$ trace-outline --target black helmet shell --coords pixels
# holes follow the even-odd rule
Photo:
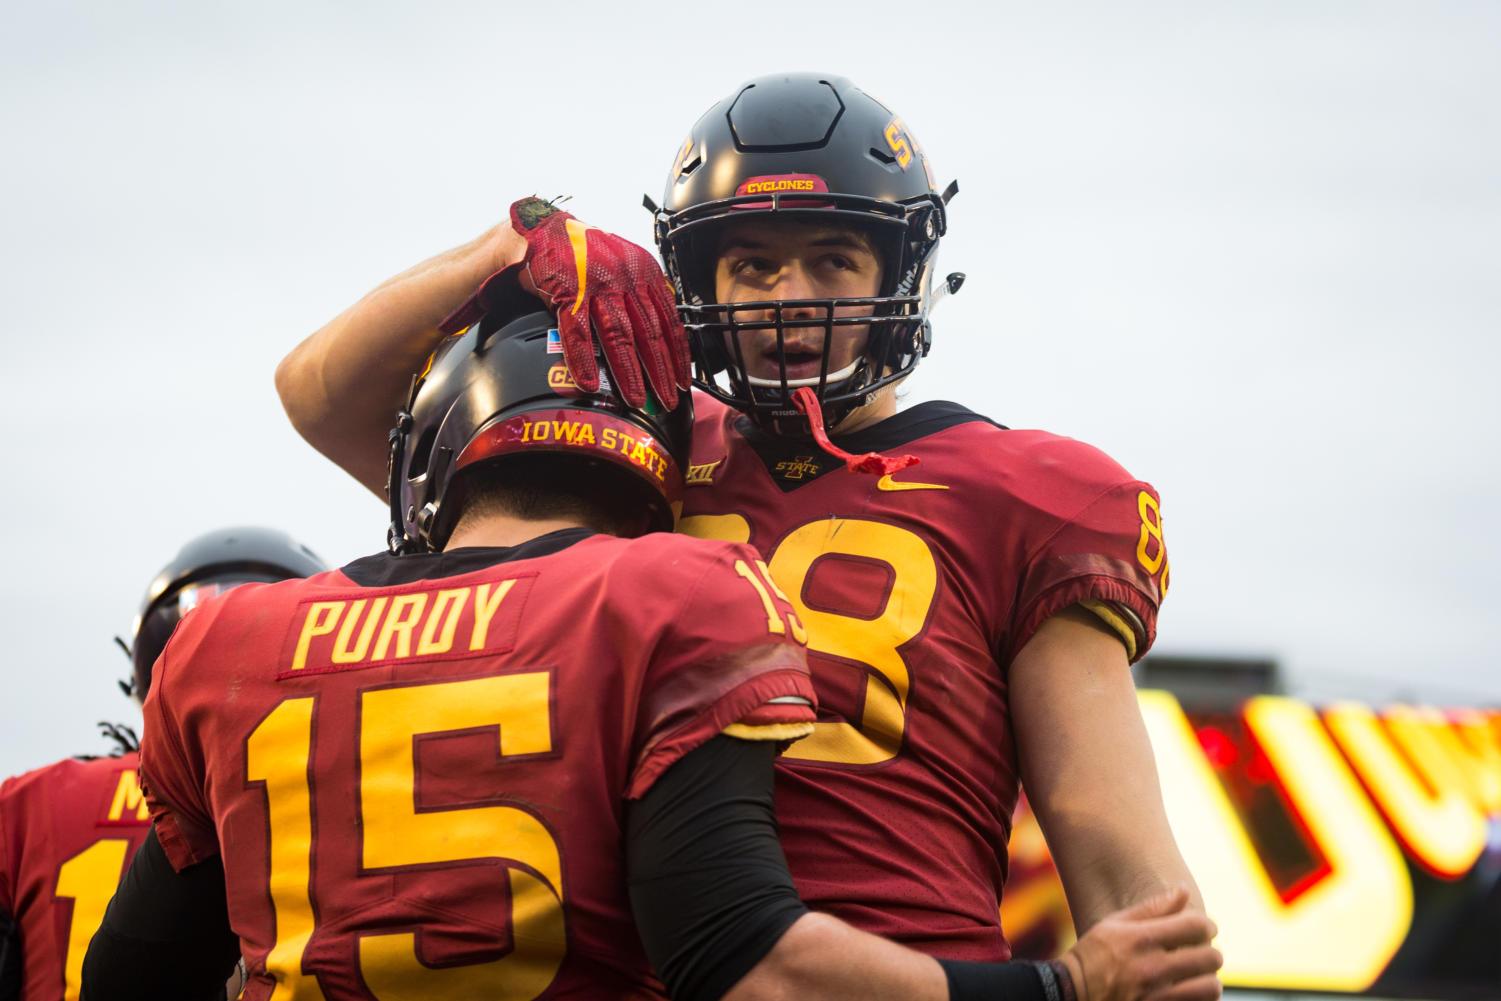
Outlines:
[[[570,379],[553,316],[528,297],[525,308],[490,312],[481,321],[443,343],[414,387],[412,397],[391,435],[392,449],[388,486],[392,507],[391,546],[397,552],[442,549],[457,515],[443,504],[456,473],[480,461],[501,461],[512,455],[554,453],[594,463],[601,469],[601,490],[609,490],[622,479],[606,469],[625,474],[628,492],[621,502],[639,497],[648,509],[652,530],[672,530],[680,503],[693,411],[688,393],[676,410],[666,412],[652,394],[643,409],[626,406],[603,374],[598,393],[585,393]]]
[[[310,549],[278,529],[244,526],[215,530],[190,540],[153,578],[147,588],[134,623],[129,648],[134,667],[131,693],[144,698],[149,688],[152,667],[183,615],[208,597],[247,582],[269,582],[309,576],[326,571],[327,565]]]

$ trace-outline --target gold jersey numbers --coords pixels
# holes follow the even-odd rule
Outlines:
[[[101,924],[108,905],[115,892],[128,857],[130,841],[118,838],[103,838],[64,862],[58,871],[55,894],[58,899],[71,899],[73,904],[64,959],[64,1001],[78,1001],[81,989],[81,971],[87,947]]]
[[[865,680],[865,698],[859,719],[815,723],[815,732],[784,752],[788,759],[867,766],[892,759],[900,752],[906,728],[906,705],[910,682],[909,669],[898,649],[922,633],[937,590],[937,562],[923,538],[898,526],[862,519],[827,518],[807,523],[786,536],[771,555],[767,582],[780,581],[779,595],[787,599],[806,628],[808,650],[827,655],[835,668],[859,672]],[[889,569],[892,584],[883,606],[870,618],[807,605],[804,599],[805,584],[822,556],[851,556]],[[678,530],[697,537],[747,543],[750,533],[749,524],[741,514],[692,516],[682,519]],[[770,596],[763,596],[771,620]],[[743,576],[755,583],[748,566]],[[756,561],[764,573],[769,566]]]
[[[736,560],[735,572],[750,583],[760,599],[767,615],[768,631],[774,635],[786,635],[790,627],[792,638],[799,644],[807,644],[807,634],[796,613],[788,611],[785,622],[771,596],[773,593],[784,602],[791,604],[788,597],[775,583],[765,562],[755,560],[755,571],[743,560]]]
[[[485,804],[425,812],[417,809],[415,747],[419,736],[492,729],[501,757],[543,753],[552,750],[550,673],[540,671],[453,681],[373,688],[360,693],[359,771],[360,836],[364,869],[371,875],[420,866],[460,865],[486,859],[503,863],[487,877],[506,879],[515,948],[499,960],[434,968],[420,962],[415,928],[361,936],[359,947],[360,973],[375,996],[387,1001],[461,1001],[481,997],[507,1001],[530,1001],[545,992],[558,972],[566,949],[562,866],[558,846],[542,819],[524,807]],[[316,845],[312,780],[315,697],[285,700],[266,716],[246,741],[246,782],[263,786],[268,814],[269,847],[268,888],[276,923],[276,938],[264,965],[277,982],[270,1001],[322,1001],[324,996],[316,979],[303,971],[302,957],[318,925],[312,877]]]
[[[1139,563],[1149,575],[1156,575],[1161,571],[1160,582],[1161,594],[1165,597],[1169,584],[1169,569],[1162,524],[1162,518],[1158,501],[1150,492],[1143,490],[1138,493],[1138,507],[1141,523],[1136,554]]]

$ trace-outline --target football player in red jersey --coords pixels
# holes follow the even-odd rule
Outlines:
[[[121,754],[67,759],[0,783],[0,1001],[78,1001],[84,954],[126,865],[146,835],[150,819],[138,780],[138,759],[132,733],[126,727],[106,727],[122,746]],[[248,581],[271,581],[322,571],[323,565],[311,552],[282,533],[255,527],[212,532],[188,543],[154,578],[146,591],[128,649],[133,661],[133,681],[121,685],[138,699],[149,689],[152,665],[182,614],[208,597]]]
[[[1127,665],[1149,649],[1168,574],[1158,495],[1095,448],[1038,431],[1010,431],[956,404],[930,403],[898,414],[893,389],[930,348],[934,256],[954,187],[939,193],[910,128],[841,78],[793,75],[752,80],[701,117],[677,154],[657,222],[657,239],[693,339],[695,383],[718,403],[700,398],[681,527],[692,533],[755,545],[809,627],[810,662],[821,702],[817,732],[778,762],[783,839],[799,889],[814,906],[943,958],[997,960],[1010,954],[997,919],[1011,812],[1024,779],[1059,864],[1080,931],[1169,885],[1193,885],[1169,831]],[[517,273],[540,296],[592,324],[616,384],[667,397],[685,383],[674,328],[631,246],[532,198],[513,206],[509,222],[380,286],[293,350],[277,369],[278,388],[294,425],[316,447],[377,492],[382,458],[374,431],[427,350],[487,308],[490,275]],[[598,367],[567,354],[579,386],[594,385]],[[1212,996],[1218,985],[1207,973],[1195,987]],[[939,293],[958,290],[957,274],[938,284]]]
[[[657,997],[648,954],[676,997],[763,997],[790,981],[826,996],[946,997],[946,971],[932,959],[804,911],[781,856],[771,815],[772,746],[813,731],[812,691],[801,649],[803,627],[752,548],[663,533],[620,539],[673,525],[688,409],[624,408],[608,393],[583,398],[558,377],[549,315],[532,313],[502,325],[494,316],[442,350],[425,372],[391,442],[392,552],[302,581],[237,590],[186,618],[160,658],[147,709],[142,768],[155,823],[87,955],[85,980],[90,1001],[143,996],[195,997],[217,984],[223,965],[242,949],[250,967],[249,998]],[[1152,953],[1199,933],[1171,900],[1126,922],[1132,936],[1156,929]],[[1069,989],[1078,966],[995,965],[951,971]],[[1122,936],[1088,938],[1108,965]],[[1180,951],[1179,963],[1210,956]]]

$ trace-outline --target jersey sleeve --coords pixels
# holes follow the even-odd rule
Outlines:
[[[668,767],[721,732],[745,740],[790,741],[811,734],[816,700],[806,662],[804,628],[784,596],[776,587],[755,551],[746,546],[700,545],[710,563],[659,637],[643,678],[635,729],[636,737],[627,797],[638,799]]]
[[[153,672],[153,682],[143,707],[143,732],[140,749],[140,777],[159,842],[172,866],[179,871],[220,853],[211,811],[204,799],[201,767],[194,766],[195,759],[184,747],[181,731],[171,709],[173,696],[192,672],[190,660],[178,661],[182,654],[178,639],[189,627],[186,619],[159,658]]]
[[[1112,486],[1051,533],[1026,562],[1006,662],[1019,652],[1047,619],[1069,606],[1079,605],[1093,613],[1120,638],[1132,663],[1145,655],[1155,639],[1157,613],[1168,583],[1168,558],[1162,531],[1160,500],[1151,486],[1136,480]]]

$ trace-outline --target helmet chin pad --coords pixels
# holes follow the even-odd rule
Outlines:
[[[852,376],[860,365],[857,359],[841,370],[829,373],[824,380],[817,376],[785,380],[764,378],[747,374],[746,379],[753,388],[780,388],[784,383],[788,388],[817,387],[822,380],[827,382],[831,387],[839,385]]]

